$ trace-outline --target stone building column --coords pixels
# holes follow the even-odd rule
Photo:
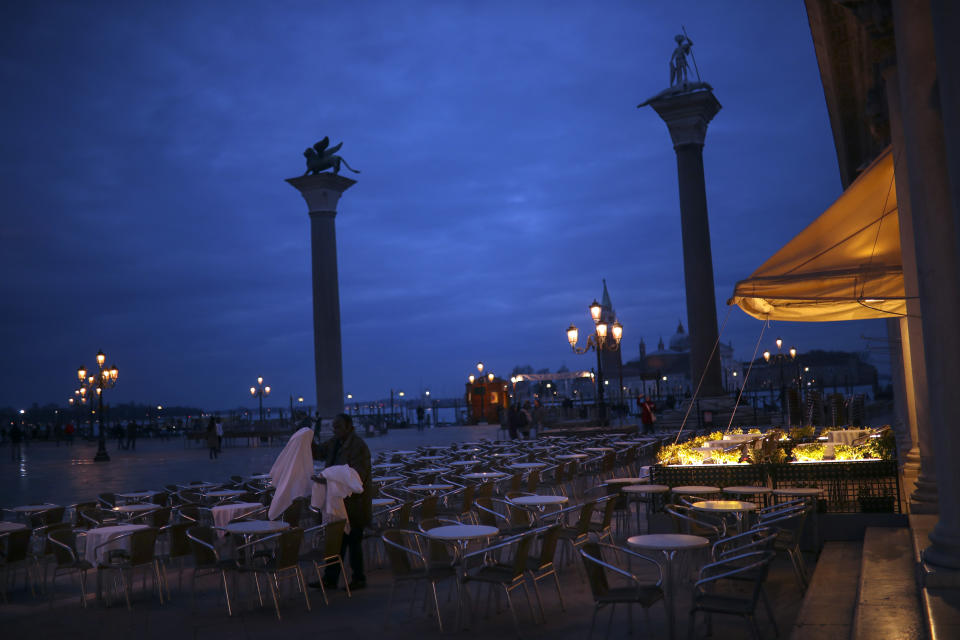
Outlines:
[[[936,481],[939,495],[949,497],[939,503],[939,520],[930,535],[931,545],[925,550],[924,557],[930,564],[951,568],[960,568],[960,470],[960,429],[956,428],[955,395],[960,386],[960,332],[957,328],[960,315],[960,268],[956,208],[952,198],[947,166],[945,131],[942,118],[933,22],[929,0],[905,0],[892,3],[897,53],[897,65],[900,88],[905,157],[908,175],[915,244],[929,404],[929,423],[935,460]],[[943,77],[939,82],[956,82],[957,78]],[[957,37],[940,31],[940,38]]]
[[[927,383],[927,368],[923,344],[922,311],[920,301],[914,222],[911,204],[910,175],[906,155],[899,80],[896,66],[891,66],[884,71],[885,89],[887,95],[898,210],[907,316],[899,319],[902,371],[906,403],[906,415],[911,444],[906,456],[905,473],[917,474],[916,484],[910,495],[910,508],[912,513],[935,513],[937,509],[937,492],[935,466],[929,410],[929,391]]]
[[[311,234],[314,340],[317,413],[322,418],[330,418],[344,411],[344,402],[338,272],[335,221],[338,201],[343,192],[355,184],[354,180],[330,173],[320,173],[286,180],[305,198],[309,210]]]
[[[703,375],[700,397],[718,397],[723,395],[720,359],[717,342],[718,335],[714,279],[702,151],[708,124],[722,107],[708,87],[703,89],[680,93],[669,93],[655,97],[647,102],[667,124],[675,149],[677,160],[687,314],[690,343],[691,378],[693,391]]]

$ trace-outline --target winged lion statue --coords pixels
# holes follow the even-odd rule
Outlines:
[[[336,153],[343,146],[342,142],[329,148],[329,137],[324,137],[323,139],[314,144],[312,148],[307,148],[303,154],[305,156],[307,169],[303,175],[314,174],[318,174],[332,168],[334,174],[338,174],[342,163],[346,168],[355,173],[360,173],[360,171],[354,169],[340,156]]]

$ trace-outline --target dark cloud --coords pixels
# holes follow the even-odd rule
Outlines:
[[[605,276],[624,326],[628,356],[642,337],[651,345],[686,319],[674,153],[665,126],[651,110],[635,106],[667,84],[672,37],[684,23],[694,40],[699,69],[725,107],[709,128],[705,159],[720,321],[731,288],[824,209],[840,192],[835,155],[803,5],[695,2],[678,7],[647,3],[371,2],[354,3],[7,3],[1,19],[0,78],[5,88],[0,165],[3,194],[3,366],[10,374],[0,389],[0,405],[64,400],[72,389],[74,368],[101,348],[122,368],[115,399],[228,407],[248,402],[246,390],[258,374],[267,377],[279,398],[311,394],[313,381],[308,218],[301,197],[282,180],[301,172],[301,150],[324,135],[344,141],[343,155],[364,173],[342,201],[337,223],[346,388],[359,398],[382,397],[392,388],[432,387],[435,394],[454,395],[478,358],[502,373],[516,364],[589,366],[567,349],[563,331],[572,320],[581,323]],[[882,331],[874,322],[835,325],[782,325],[769,329],[801,347],[862,348],[861,334]],[[751,355],[761,324],[734,309],[723,333],[743,359]]]

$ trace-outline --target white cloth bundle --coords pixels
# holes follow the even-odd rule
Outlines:
[[[312,483],[313,463],[311,447],[313,436],[313,429],[303,428],[293,434],[277,458],[270,471],[271,483],[276,489],[269,509],[268,516],[270,520],[278,518],[292,503],[295,498],[309,495]]]
[[[314,508],[321,508],[325,515],[324,521],[347,519],[347,514],[343,499],[350,495],[363,492],[363,486],[362,481],[357,471],[347,465],[336,465],[325,469],[320,473],[326,480],[326,484],[314,483],[311,503]],[[350,530],[349,519],[344,529],[347,534]]]

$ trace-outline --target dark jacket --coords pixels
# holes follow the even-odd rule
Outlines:
[[[351,528],[362,528],[372,521],[372,501],[374,493],[372,478],[371,456],[368,445],[352,430],[343,443],[339,442],[335,436],[320,444],[312,444],[313,459],[325,461],[327,467],[346,464],[355,470],[360,477],[363,485],[363,494],[354,494],[345,498],[344,502]]]

